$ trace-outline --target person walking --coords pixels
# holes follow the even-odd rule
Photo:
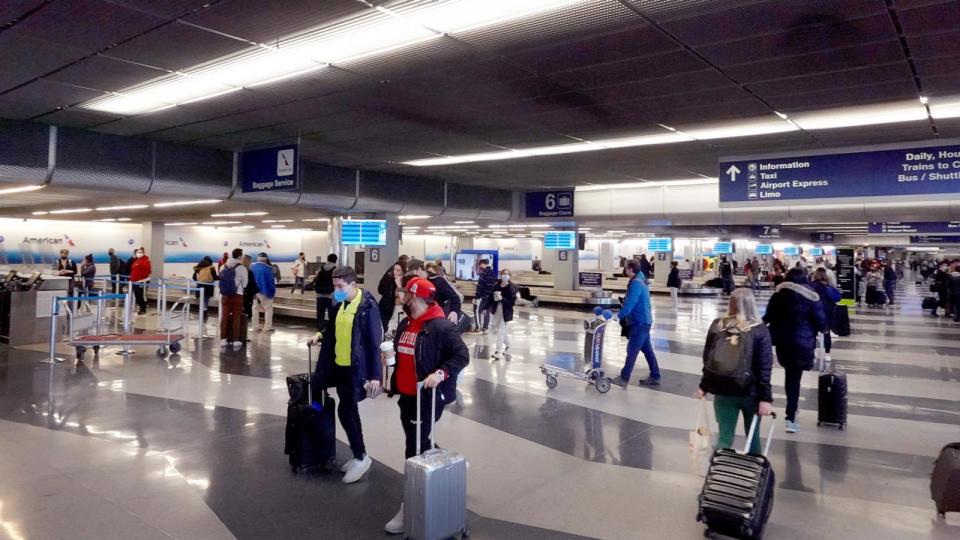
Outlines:
[[[249,276],[246,268],[241,261],[243,254],[241,248],[235,248],[232,252],[232,256],[221,269],[219,276],[220,291],[221,297],[220,344],[221,348],[226,348],[228,344],[232,345],[235,351],[242,347],[241,334],[243,321],[244,297],[244,292],[247,288]]]
[[[135,257],[131,265],[130,274],[130,281],[133,288],[139,315],[145,315],[147,312],[146,292],[152,271],[152,267],[150,259],[145,253],[144,247],[139,247],[135,253]]]
[[[208,318],[208,310],[210,302],[215,292],[214,284],[219,278],[216,269],[214,268],[212,259],[208,256],[204,256],[198,264],[193,269],[192,279],[196,282],[198,290],[195,293],[199,301],[201,297],[201,290],[203,291],[202,304],[199,309],[204,321]]]
[[[378,304],[381,321],[383,325],[383,329],[388,339],[392,338],[399,322],[399,314],[402,313],[402,280],[405,272],[405,268],[398,260],[392,267],[392,273],[393,279],[389,281],[381,281],[378,287],[378,292],[381,296]]]
[[[322,340],[314,378],[314,396],[319,396],[321,389],[336,388],[339,400],[338,417],[347,436],[353,457],[341,470],[346,473],[341,481],[348,484],[358,482],[369,470],[373,462],[366,452],[358,403],[367,398],[375,398],[380,392],[382,372],[380,345],[383,340],[383,329],[376,301],[371,293],[357,286],[357,275],[352,267],[342,266],[335,269],[333,275],[334,289],[333,298],[338,304],[334,322],[326,327]]]
[[[932,309],[931,314],[935,317],[939,316],[938,312],[939,308],[946,308],[949,296],[949,287],[948,285],[950,277],[946,261],[942,261],[938,263],[935,271],[931,275],[932,282],[929,289],[936,295],[937,302]]]
[[[723,291],[724,294],[729,295],[733,290],[735,288],[733,276],[733,267],[725,255],[722,255],[718,268],[721,279]]]
[[[82,278],[82,289],[86,295],[90,295],[94,294],[94,284],[96,273],[96,267],[92,253],[84,256],[84,260],[79,269],[79,273]]]
[[[316,294],[316,326],[318,334],[322,335],[328,320],[332,322],[333,318],[333,294],[334,290],[333,279],[333,273],[337,266],[338,256],[332,253],[327,256],[326,262],[320,265],[319,269],[314,281],[314,287]]]
[[[682,283],[679,276],[678,261],[672,261],[666,284],[670,289],[671,298],[675,307],[678,305],[678,296]]]
[[[888,261],[883,267],[883,287],[887,297],[889,304],[893,305],[895,302],[895,290],[898,279],[898,275],[896,272],[892,263]]]
[[[703,352],[704,370],[696,395],[697,399],[704,399],[707,393],[715,395],[713,404],[719,431],[717,448],[732,448],[738,419],[742,415],[744,422],[744,429],[747,433],[754,415],[767,416],[771,414],[773,404],[771,378],[773,352],[770,333],[759,317],[754,294],[750,289],[740,288],[731,293],[727,315],[713,321],[708,332]],[[707,369],[709,364],[715,360],[719,347],[732,348],[749,359],[749,376],[745,381],[719,375]],[[749,453],[757,455],[761,454],[760,431],[758,424],[751,441]]]
[[[811,286],[818,296],[823,306],[826,325],[826,329],[823,333],[825,360],[828,364],[831,362],[830,354],[832,347],[832,339],[831,330],[836,307],[842,296],[840,291],[835,287],[830,284],[829,275],[826,269],[822,268],[817,268],[814,272]]]
[[[477,334],[487,334],[491,316],[490,309],[493,303],[493,294],[497,284],[497,275],[491,266],[488,259],[482,259],[478,262],[480,271],[473,301],[476,328],[470,333]]]
[[[436,290],[429,280],[415,275],[406,282],[403,310],[407,316],[400,324],[394,340],[394,348],[396,352],[396,368],[390,378],[390,395],[399,394],[400,421],[405,435],[405,459],[417,456],[417,387],[421,382],[424,389],[420,404],[420,436],[419,447],[422,453],[430,449],[432,427],[440,418],[446,405],[456,400],[458,375],[469,363],[469,351],[455,326],[445,319],[443,310],[435,298]],[[401,503],[400,511],[385,525],[386,532],[392,534],[404,533],[403,508]],[[436,409],[431,416],[433,393],[436,393]]]
[[[802,375],[804,371],[813,369],[817,334],[826,330],[826,320],[823,305],[815,291],[809,286],[805,271],[799,268],[795,268],[787,272],[783,283],[777,286],[769,302],[762,320],[768,325],[776,351],[778,361],[785,371],[785,390],[787,398],[786,415],[786,432],[795,433],[800,430],[797,414]]]
[[[299,287],[301,295],[305,293],[305,273],[307,268],[307,264],[304,253],[300,252],[291,269],[294,280],[294,283],[290,293],[295,293]]]
[[[624,270],[626,275],[629,279],[626,296],[619,314],[620,323],[624,326],[628,339],[625,364],[620,373],[612,382],[624,388],[628,386],[638,355],[642,351],[649,367],[649,377],[638,382],[642,385],[659,386],[661,375],[650,337],[653,320],[649,288],[641,271],[639,262],[631,260],[627,264]]]
[[[883,294],[881,290],[883,279],[883,275],[878,265],[875,264],[870,266],[865,278],[866,289],[865,296],[865,300],[869,307],[878,307],[884,304],[885,300],[881,302],[880,294]]]
[[[497,339],[495,349],[492,358],[497,359],[510,356],[508,352],[511,345],[508,327],[508,323],[513,320],[514,308],[518,292],[517,286],[511,282],[511,273],[507,268],[500,271],[500,278],[495,287],[493,295],[493,302],[490,309],[493,317],[494,324],[497,328]]]
[[[251,272],[258,291],[255,295],[253,314],[253,328],[255,332],[261,330],[259,313],[264,312],[264,323],[262,328],[263,332],[273,332],[273,306],[276,293],[276,284],[274,279],[272,266],[268,262],[267,253],[260,252],[256,263],[251,266]]]
[[[114,248],[109,248],[108,252],[109,260],[109,271],[111,278],[111,290],[117,293],[121,292],[120,283],[120,277],[123,272],[124,262],[121,258],[117,256]]]

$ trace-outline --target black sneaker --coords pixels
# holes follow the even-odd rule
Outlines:
[[[621,387],[625,389],[627,388],[629,384],[629,380],[625,380],[623,379],[619,376],[616,377],[610,380],[611,384],[620,386]]]
[[[638,381],[638,385],[643,386],[660,386],[660,378],[647,377],[649,378]]]

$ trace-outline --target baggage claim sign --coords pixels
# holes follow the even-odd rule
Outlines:
[[[741,207],[771,205],[812,205],[833,202],[863,202],[864,198],[891,201],[930,200],[940,194],[960,192],[960,142],[948,145],[929,146],[923,143],[910,147],[882,147],[843,149],[810,155],[787,154],[721,158],[719,165],[720,190],[720,207]]]

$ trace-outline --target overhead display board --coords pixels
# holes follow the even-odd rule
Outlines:
[[[868,229],[869,233],[874,234],[893,233],[900,234],[929,234],[952,233],[960,233],[960,221],[951,221],[947,222],[872,222],[868,224]]]
[[[838,248],[836,251],[836,263],[835,270],[837,275],[838,287],[841,292],[841,304],[850,306],[854,305],[856,297],[855,272],[855,253],[853,248]]]
[[[910,244],[956,244],[960,243],[960,236],[939,236],[922,235],[918,236],[910,236]]]
[[[932,200],[934,195],[960,192],[960,143],[952,144],[922,145],[914,147],[874,147],[870,150],[854,149],[841,149],[814,155],[764,155],[721,158],[719,165],[720,190],[720,207],[776,205],[806,205],[823,204],[826,198],[834,202],[861,202],[866,197],[878,197],[890,200]]]
[[[773,254],[773,246],[769,244],[758,244],[754,250],[755,254],[760,255],[769,255]]]
[[[345,245],[382,246],[386,245],[386,232],[387,224],[385,220],[343,220],[341,227],[341,241]]]
[[[814,247],[809,249],[809,254],[814,257],[822,257],[824,254],[824,249],[819,247]]]
[[[787,246],[783,248],[782,253],[786,256],[798,256],[800,253],[800,248],[796,246]]]
[[[553,191],[529,192],[525,194],[526,217],[572,217],[574,214],[574,190],[570,189]]]
[[[577,249],[577,243],[576,232],[572,231],[548,231],[544,233],[543,241],[545,249]]]
[[[734,253],[735,248],[733,242],[715,242],[713,249],[714,254],[730,254]]]
[[[299,189],[298,180],[298,145],[287,145],[283,146],[242,152],[240,158],[239,178],[242,192],[246,193],[272,191],[295,191]]]
[[[647,242],[647,250],[651,252],[672,252],[672,238],[650,238]]]

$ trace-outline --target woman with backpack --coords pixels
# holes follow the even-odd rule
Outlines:
[[[759,317],[753,292],[745,288],[737,288],[731,294],[727,315],[713,321],[708,332],[703,355],[704,365],[702,378],[697,393],[697,399],[703,399],[707,393],[714,394],[714,409],[719,429],[717,448],[732,448],[738,419],[741,414],[744,419],[744,430],[748,429],[754,415],[767,416],[772,412],[772,394],[770,377],[772,368],[772,340],[768,330]],[[759,425],[750,446],[750,454],[761,454]]]
[[[204,320],[207,320],[207,315],[209,303],[215,292],[214,284],[218,279],[218,275],[210,256],[204,256],[202,260],[195,266],[192,278],[197,284],[199,290],[195,293],[198,299],[200,299],[200,290],[203,290],[203,305],[200,306],[200,313]]]
[[[824,333],[824,349],[826,354],[825,358],[826,362],[830,362],[829,354],[832,347],[831,329],[833,328],[833,321],[837,303],[841,300],[841,292],[830,284],[830,278],[826,269],[821,267],[816,269],[813,275],[811,286],[818,295],[823,305],[826,322],[826,330]]]

